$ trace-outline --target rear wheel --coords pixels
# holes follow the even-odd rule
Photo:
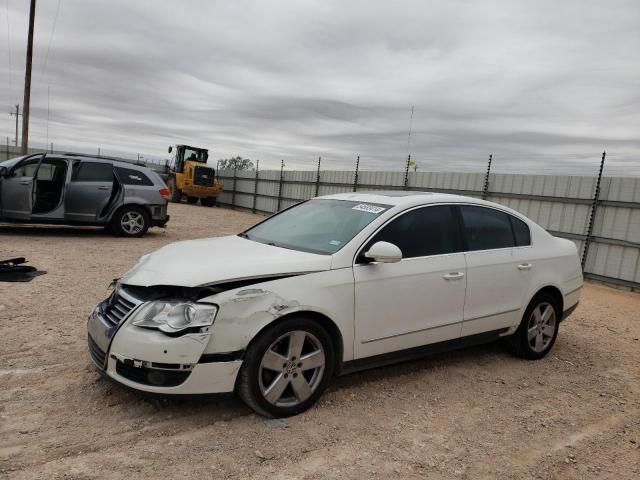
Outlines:
[[[517,356],[534,360],[543,358],[551,349],[556,341],[561,317],[560,309],[555,298],[547,293],[543,293],[536,296],[530,303],[526,310],[520,325],[514,334],[506,340],[510,351]]]
[[[187,202],[190,204],[195,204],[197,203],[199,198],[197,197],[187,196]]]
[[[118,235],[129,237],[140,237],[144,235],[150,226],[150,218],[148,212],[142,207],[133,205],[123,207],[115,214],[111,223],[113,232]]]
[[[327,386],[333,374],[335,357],[333,344],[326,330],[314,321],[303,317],[293,317],[278,324],[261,334],[247,349],[236,387],[237,392],[247,405],[260,414],[269,417],[287,417],[303,412],[315,403]]]
[[[204,197],[206,198],[201,198],[201,204],[204,206],[211,207],[215,206],[217,201],[217,197]]]
[[[170,195],[169,200],[172,202],[180,202],[181,200],[182,195],[181,191],[177,188],[175,177],[170,177],[168,180],[167,185],[170,192]]]

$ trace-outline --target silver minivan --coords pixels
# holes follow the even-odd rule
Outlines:
[[[168,221],[167,207],[169,191],[161,177],[148,167],[114,159],[76,154],[43,154],[39,153],[11,159],[0,163],[0,221],[55,224],[104,226],[115,234],[130,237],[142,237],[151,226],[164,227]]]

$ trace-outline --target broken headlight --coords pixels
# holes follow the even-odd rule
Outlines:
[[[134,313],[132,320],[133,325],[145,328],[156,329],[168,334],[172,334],[182,332],[186,330],[193,331],[202,331],[213,324],[218,309],[215,305],[178,301],[152,301],[143,305],[139,310]]]

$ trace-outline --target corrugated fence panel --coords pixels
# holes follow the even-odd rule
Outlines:
[[[590,273],[615,279],[623,280],[631,282],[640,283],[639,259],[640,251],[638,248],[611,245],[595,242],[591,245],[589,257],[585,266],[585,271]]]
[[[623,240],[640,244],[640,209],[617,207],[603,205],[598,207],[595,219],[593,235],[597,237],[606,237]]]
[[[604,200],[627,202],[640,203],[640,178],[609,177],[611,178],[603,178],[603,184],[606,179],[607,184],[602,187],[601,198]]]
[[[358,173],[358,183],[362,185],[358,190],[388,190],[392,187],[403,187],[404,173],[400,172],[363,171]]]

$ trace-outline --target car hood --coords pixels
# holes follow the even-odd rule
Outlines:
[[[217,284],[231,281],[330,270],[332,256],[302,252],[264,244],[235,236],[227,236],[178,242],[170,244],[156,251],[144,256],[140,260],[120,281],[125,284],[141,286],[166,285],[192,287]]]

